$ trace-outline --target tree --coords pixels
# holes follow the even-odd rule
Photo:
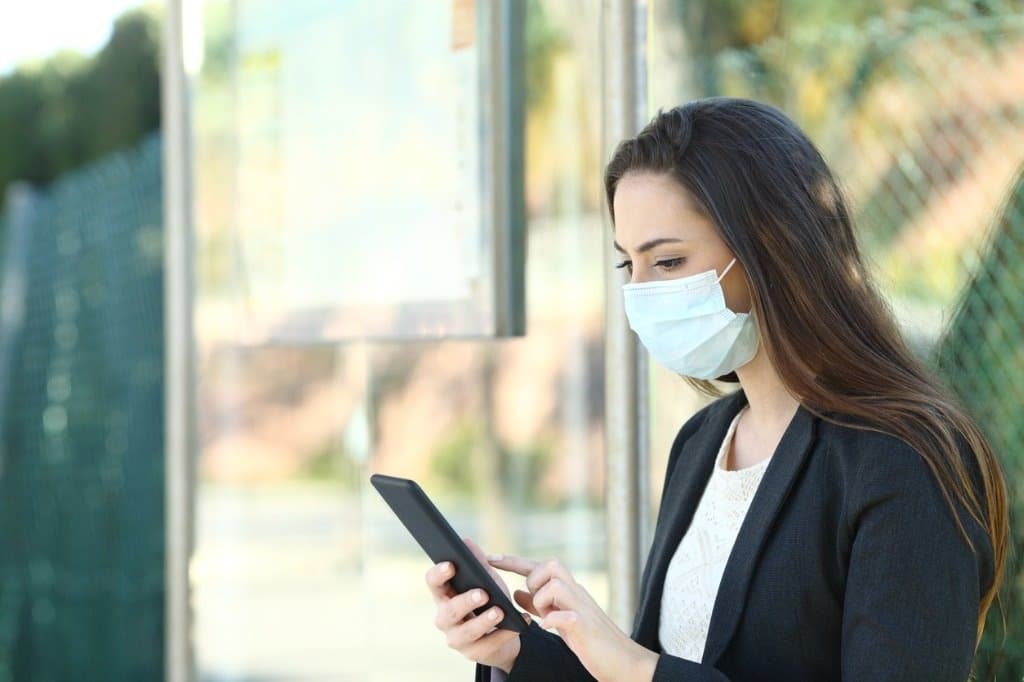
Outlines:
[[[152,10],[135,9],[117,18],[109,41],[95,56],[87,58],[71,53],[59,53],[39,64],[20,67],[13,73],[0,79],[0,208],[3,201],[3,189],[12,182],[22,180],[38,185],[47,184],[62,174],[114,151],[132,147],[148,133],[160,128],[159,29],[157,16]]]

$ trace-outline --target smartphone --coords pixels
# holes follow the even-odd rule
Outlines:
[[[523,614],[517,609],[473,553],[415,481],[382,474],[372,474],[370,481],[433,562],[451,561],[456,570],[454,576],[449,582],[457,594],[476,588],[483,589],[489,597],[489,601],[473,610],[478,616],[494,605],[502,608],[503,618],[496,626],[522,633],[528,630],[528,625]]]

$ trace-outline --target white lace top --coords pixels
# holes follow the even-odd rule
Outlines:
[[[746,407],[733,420],[723,440],[712,473],[696,510],[691,524],[677,548],[667,570],[661,604],[659,638],[663,652],[697,662],[702,659],[712,611],[725,565],[743,520],[769,461],[768,457],[749,467],[733,471],[725,469],[725,455],[732,440],[739,417]]]

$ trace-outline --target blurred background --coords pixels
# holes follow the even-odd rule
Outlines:
[[[416,479],[457,529],[493,552],[560,558],[601,604],[616,599],[608,518],[618,511],[641,519],[637,563],[646,556],[670,442],[683,421],[704,403],[681,379],[645,362],[637,375],[640,507],[629,512],[605,504],[622,483],[609,472],[607,376],[632,358],[611,346],[618,272],[610,269],[601,178],[614,102],[606,75],[624,59],[607,41],[616,6],[634,19],[638,121],[693,98],[719,94],[756,98],[780,106],[811,135],[848,190],[870,262],[914,348],[950,382],[989,435],[1010,479],[1013,544],[1000,610],[994,605],[975,665],[976,680],[1024,678],[1024,588],[1020,566],[1024,406],[1024,8],[1020,1],[662,0],[431,0],[423,2],[204,0],[157,2],[39,0],[5,13],[0,74],[0,680],[469,680],[474,665],[444,644],[422,576],[431,564],[368,482],[374,471]],[[167,589],[183,565],[187,593]],[[187,362],[169,361],[184,338]],[[186,624],[167,617],[176,607],[190,614]],[[185,280],[168,266],[184,257]],[[186,318],[170,314],[184,300]]]

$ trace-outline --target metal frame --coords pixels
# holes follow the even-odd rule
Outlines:
[[[0,298],[3,302],[0,312],[0,415],[5,415],[8,398],[12,395],[11,382],[15,345],[24,327],[26,307],[28,256],[31,240],[31,233],[36,210],[37,196],[31,185],[25,182],[15,182],[6,187],[6,232],[3,236],[2,272],[0,276]],[[6,465],[6,451],[0,448],[0,476],[2,476]],[[0,442],[3,442],[5,420],[0,418]]]
[[[491,82],[483,88],[489,95],[491,129],[489,154],[491,167],[486,175],[494,199],[490,202],[493,243],[492,253],[493,311],[494,337],[524,335],[526,330],[525,297],[525,251],[526,229],[524,177],[525,101],[525,3],[520,0],[498,0],[494,3],[483,3],[496,44],[487,56],[490,61],[485,70]]]
[[[182,0],[166,0],[163,33],[164,50],[162,87],[164,254],[165,394],[165,663],[165,679],[169,682],[191,682],[195,677],[195,664],[191,641],[192,618],[188,567],[194,544],[195,471],[194,466],[194,343],[193,324],[191,131],[188,78],[184,68]]]
[[[649,535],[648,524],[649,492],[647,482],[649,465],[647,358],[628,326],[621,300],[621,280],[612,266],[617,259],[609,239],[605,239],[605,377],[606,520],[608,543],[609,615],[625,631],[630,631],[638,600],[639,582]],[[636,135],[646,117],[646,41],[648,8],[646,0],[603,0],[601,13],[602,77],[602,157],[609,160],[620,139]],[[608,211],[602,213],[605,230],[612,232]]]

